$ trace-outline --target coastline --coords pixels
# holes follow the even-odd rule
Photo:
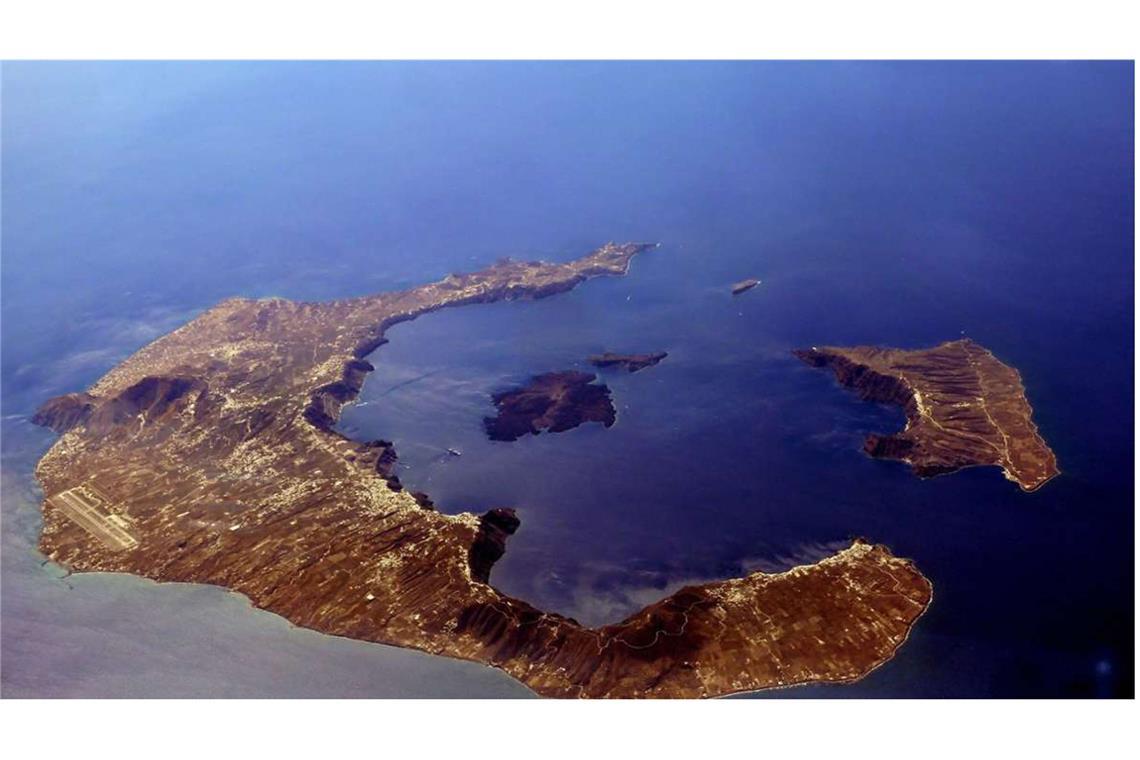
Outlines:
[[[72,569],[124,571],[160,582],[193,582],[220,586],[247,597],[253,606],[278,614],[299,628],[490,664],[546,696],[643,697],[634,683],[654,684],[654,697],[717,696],[753,688],[704,686],[689,669],[689,661],[707,654],[715,669],[723,651],[755,671],[748,678],[780,686],[780,656],[766,645],[783,639],[763,639],[766,628],[751,606],[755,597],[768,593],[768,584],[789,584],[807,596],[771,610],[786,620],[817,610],[806,631],[788,630],[790,652],[800,640],[819,660],[793,664],[799,670],[819,669],[801,682],[850,681],[852,676],[830,677],[827,670],[857,671],[858,678],[893,657],[898,643],[927,608],[906,611],[907,627],[892,618],[899,600],[884,600],[849,583],[856,578],[875,583],[881,570],[893,579],[897,591],[901,577],[884,568],[902,568],[911,593],[926,599],[930,585],[911,561],[894,558],[885,547],[856,542],[833,557],[775,574],[756,572],[740,578],[681,589],[616,624],[592,629],[506,596],[475,577],[473,551],[488,515],[441,515],[412,499],[393,477],[381,483],[396,455],[389,442],[357,442],[334,429],[344,406],[357,398],[374,366],[363,358],[384,343],[387,327],[447,306],[544,297],[563,292],[592,276],[625,273],[634,254],[650,246],[644,244],[608,245],[570,264],[506,263],[469,275],[456,275],[418,289],[350,302],[357,323],[319,364],[304,387],[303,427],[285,441],[315,447],[315,475],[330,467],[352,479],[363,478],[360,495],[375,505],[363,511],[345,495],[341,479],[315,506],[326,514],[303,512],[316,540],[299,571],[263,560],[285,550],[286,534],[266,534],[255,519],[226,520],[224,532],[187,532],[180,515],[139,515],[155,522],[155,528],[142,527],[142,550],[100,551],[56,513],[40,533],[40,551]],[[147,379],[166,364],[184,365],[188,351],[209,351],[233,329],[244,337],[250,329],[286,331],[272,346],[305,347],[319,321],[294,321],[294,315],[329,309],[335,324],[343,326],[342,301],[329,306],[232,299],[140,351],[96,383],[87,397],[93,419],[107,419],[102,410],[138,396],[130,381],[155,385]],[[69,457],[83,457],[83,429],[65,432],[38,464],[36,474],[45,493],[57,494],[74,482],[84,483],[84,469],[68,466]],[[324,570],[314,563],[348,541],[348,551],[365,554],[336,586],[334,601],[308,597],[294,576],[313,567],[318,579]],[[215,414],[204,389],[191,403],[192,417],[169,417],[163,405],[154,423],[138,429],[164,431],[163,424],[188,425],[212,442],[197,416]],[[866,648],[845,639],[829,648],[823,614],[851,621]],[[365,586],[350,579],[378,572],[369,564],[379,552],[379,562],[396,563],[395,579]],[[94,452],[118,445],[128,454],[138,446],[133,424],[128,438],[95,439]],[[254,410],[240,441],[254,447],[265,426]],[[301,493],[321,488],[330,476],[314,479],[303,470],[293,477]],[[637,648],[626,636],[652,636],[650,656],[622,654]],[[660,633],[675,619],[683,620],[680,631],[659,647]],[[245,350],[223,341],[225,356],[246,356],[261,343]],[[214,377],[174,383],[172,387],[207,388]],[[180,553],[189,539],[213,541],[200,550]],[[109,499],[132,499],[112,480]],[[697,631],[687,624],[699,604],[701,619]],[[392,557],[376,544],[408,548]],[[586,680],[572,680],[568,673],[584,667]],[[755,649],[766,658],[754,665],[747,653]],[[582,640],[594,640],[597,654],[581,648]],[[890,651],[879,654],[883,637],[889,637]],[[172,555],[161,544],[180,540]],[[738,616],[733,628],[726,628],[723,617]],[[730,671],[713,670],[709,677],[715,680]],[[108,473],[99,464],[100,489]],[[659,690],[656,685],[667,675],[673,680]],[[160,503],[180,498],[177,489]],[[343,547],[333,561],[349,556]],[[420,613],[431,615],[425,629]],[[342,523],[359,538],[346,536]],[[340,350],[353,358],[338,361]]]

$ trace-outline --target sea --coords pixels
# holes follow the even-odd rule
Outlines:
[[[855,685],[803,687],[750,695],[770,697],[1133,697],[1134,657],[1134,68],[1131,62],[826,62],[4,63],[2,69],[2,573],[0,577],[0,688],[5,697],[527,697],[531,692],[492,668],[305,631],[223,589],[108,574],[72,574],[37,553],[40,495],[31,471],[54,437],[28,420],[45,398],[85,388],[134,351],[228,296],[322,300],[399,289],[485,266],[502,257],[567,261],[610,241],[656,241],[621,278],[598,278],[551,299],[449,308],[391,328],[361,395],[339,422],[346,435],[395,441],[401,480],[450,513],[512,506],[523,523],[490,577],[503,592],[594,626],[614,622],[682,586],[816,561],[862,536],[912,560],[934,585],[933,603],[895,658]],[[790,354],[810,345],[925,347],[967,335],[1020,371],[1042,435],[1057,455],[1062,475],[1030,495],[988,467],[922,480],[900,464],[863,455],[862,438],[902,427],[899,409],[863,402]],[[485,438],[492,394],[545,371],[592,370],[612,391],[618,422],[500,443]],[[634,374],[591,368],[586,357],[599,351],[669,353],[661,364]],[[731,284],[751,276],[762,284],[734,298]]]

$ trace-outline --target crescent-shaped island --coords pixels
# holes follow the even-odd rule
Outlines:
[[[86,391],[50,400],[34,419],[61,434],[35,469],[45,495],[40,550],[70,570],[132,573],[159,581],[207,583],[226,587],[299,626],[330,634],[411,648],[499,667],[540,695],[556,697],[705,697],[805,683],[855,681],[891,658],[931,601],[931,585],[912,563],[862,539],[814,564],[685,588],[614,624],[593,629],[500,593],[489,582],[493,566],[520,523],[510,509],[452,515],[437,513],[426,495],[405,491],[392,473],[396,450],[388,441],[354,441],[333,429],[343,405],[355,398],[372,366],[365,358],[382,344],[388,327],[443,307],[550,296],[570,289],[593,276],[625,274],[633,256],[652,244],[609,244],[571,263],[507,262],[405,291],[322,303],[237,298],[226,300],[129,357]]]
[[[852,389],[864,399],[897,405],[903,408],[907,421],[904,430],[892,435],[868,435],[863,448],[872,457],[905,461],[920,477],[930,477],[976,466],[999,466],[1007,479],[1017,483],[1026,493],[1036,490],[1060,473],[1055,455],[1038,432],[1019,372],[996,358],[990,351],[970,339],[959,339],[927,349],[911,350],[865,346],[847,348],[825,347],[794,351],[795,355],[811,366],[832,369],[839,383]]]

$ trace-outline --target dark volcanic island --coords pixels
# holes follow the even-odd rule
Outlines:
[[[863,447],[871,456],[908,462],[916,474],[925,477],[953,472],[966,467],[991,465],[1001,467],[1006,478],[1015,482],[1025,491],[1034,491],[1059,473],[1055,456],[1038,433],[1019,373],[996,358],[991,352],[967,338],[926,349],[908,350],[863,346],[848,348],[826,347],[795,351],[796,355],[811,366],[831,368],[841,385],[854,389],[863,399],[900,405],[908,418],[904,430],[893,435],[869,435]]]
[[[601,368],[619,367],[633,373],[655,365],[667,357],[667,352],[658,352],[642,354],[620,354],[608,352],[590,356],[588,360],[592,365]]]
[[[755,278],[748,278],[733,284],[731,288],[732,295],[736,296],[748,291],[760,284],[760,280]]]
[[[509,262],[401,292],[322,303],[228,299],[131,356],[89,389],[47,402],[35,419],[62,434],[38,464],[36,473],[45,495],[40,550],[71,570],[127,572],[161,581],[210,583],[243,593],[256,605],[316,631],[477,661],[500,668],[541,695],[565,697],[707,696],[811,682],[845,682],[860,678],[892,657],[931,600],[931,586],[910,561],[894,557],[886,548],[861,541],[815,564],[685,588],[614,624],[592,629],[503,594],[487,583],[519,521],[509,509],[444,516],[404,489],[390,475],[396,452],[386,441],[356,442],[332,429],[343,405],[355,397],[372,365],[364,358],[381,344],[387,327],[442,307],[549,296],[572,288],[592,276],[625,274],[631,258],[652,245],[607,245],[578,260],[560,264]]]
[[[497,393],[492,398],[498,410],[497,416],[484,418],[484,426],[489,438],[499,441],[512,441],[529,434],[537,434],[544,430],[554,433],[567,431],[587,422],[599,422],[608,428],[614,424],[616,416],[608,387],[592,383],[596,378],[594,374],[572,371],[546,373],[535,377],[524,387]]]

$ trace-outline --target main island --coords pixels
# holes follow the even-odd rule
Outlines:
[[[708,697],[796,684],[855,681],[891,658],[931,601],[931,585],[912,563],[862,539],[811,565],[684,588],[615,624],[592,628],[505,595],[490,585],[491,569],[520,523],[509,507],[480,514],[439,514],[425,494],[408,493],[392,472],[397,453],[389,441],[354,441],[333,429],[343,406],[355,398],[372,366],[366,358],[383,343],[389,326],[444,307],[549,296],[569,290],[593,276],[626,274],[632,258],[653,244],[610,244],[569,263],[503,261],[486,269],[399,292],[321,303],[237,298],[226,300],[129,357],[87,390],[49,400],[34,418],[61,435],[37,465],[36,474],[45,495],[40,550],[70,570],[132,573],[156,580],[216,584],[245,595],[257,606],[316,631],[485,663],[500,668],[540,695],[556,697]]]

